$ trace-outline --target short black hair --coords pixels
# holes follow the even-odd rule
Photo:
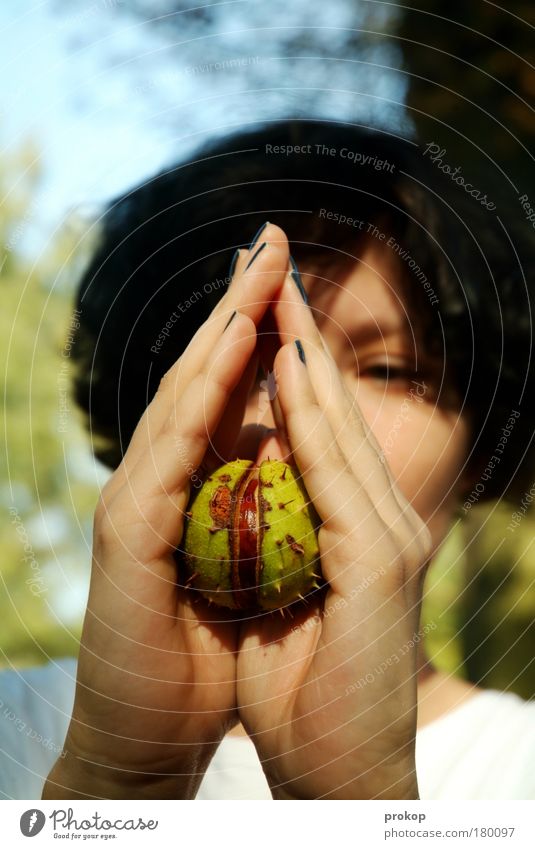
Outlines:
[[[76,307],[80,324],[73,347],[75,399],[86,414],[96,456],[112,469],[119,464],[137,423],[162,378],[227,289],[229,261],[237,247],[244,247],[265,219],[280,225],[288,235],[293,255],[303,271],[329,266],[329,273],[356,261],[364,238],[346,219],[363,220],[393,235],[410,290],[411,305],[424,317],[428,345],[439,349],[474,427],[471,464],[482,471],[501,445],[500,459],[487,477],[477,500],[499,497],[517,498],[533,480],[533,368],[531,354],[531,293],[534,285],[531,264],[532,241],[528,231],[508,213],[506,225],[476,191],[471,195],[432,162],[416,139],[336,121],[293,119],[265,123],[203,144],[192,154],[109,203],[101,219],[99,241],[77,288]],[[179,310],[179,319],[172,323],[168,319]]]

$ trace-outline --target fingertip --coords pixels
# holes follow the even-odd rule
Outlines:
[[[286,271],[289,263],[289,245],[287,236],[283,229],[277,225],[268,222],[265,227],[261,230],[260,238],[246,250],[242,250],[239,264],[240,272],[253,268],[261,255],[264,261],[268,256],[271,259],[280,257],[281,265],[281,270]],[[241,265],[242,259],[246,265]]]
[[[289,250],[289,245],[287,236],[284,230],[279,226],[273,223],[268,223],[268,224],[262,233],[262,241],[268,241],[271,245],[275,246],[284,251]]]
[[[237,268],[239,264],[240,257],[240,253],[241,253],[239,248],[237,248],[234,253],[232,257],[228,273],[229,283],[231,282],[233,278]]]
[[[300,346],[306,359],[306,352],[303,347],[301,339],[294,339],[281,346],[274,359],[274,367],[279,375],[283,376],[283,381],[287,387],[287,391],[290,397],[294,397],[302,392],[305,387],[310,383],[308,371],[301,357],[299,349]]]
[[[221,334],[221,342],[225,346],[225,340],[232,336],[237,336],[241,339],[250,340],[251,347],[255,348],[256,342],[257,329],[255,322],[246,313],[236,310],[234,310],[227,320],[226,324]]]

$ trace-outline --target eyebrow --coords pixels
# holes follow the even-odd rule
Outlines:
[[[407,339],[412,339],[413,335],[410,331],[409,323],[398,321],[382,321],[376,320],[372,317],[367,317],[361,320],[351,323],[346,329],[347,336],[352,339],[357,339],[361,344],[381,336],[385,338],[395,335],[400,335]]]

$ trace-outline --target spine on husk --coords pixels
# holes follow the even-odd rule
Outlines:
[[[304,488],[292,467],[278,460],[265,461],[258,467],[250,460],[237,460],[223,466],[211,475],[194,497],[189,507],[183,544],[187,576],[186,584],[217,604],[231,608],[271,610],[286,606],[318,586],[319,568],[319,554],[316,530],[319,520]]]

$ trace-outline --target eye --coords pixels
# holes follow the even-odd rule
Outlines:
[[[374,380],[386,382],[399,381],[407,381],[415,378],[415,371],[407,365],[400,364],[376,363],[365,366],[361,371],[361,377],[369,377]]]

